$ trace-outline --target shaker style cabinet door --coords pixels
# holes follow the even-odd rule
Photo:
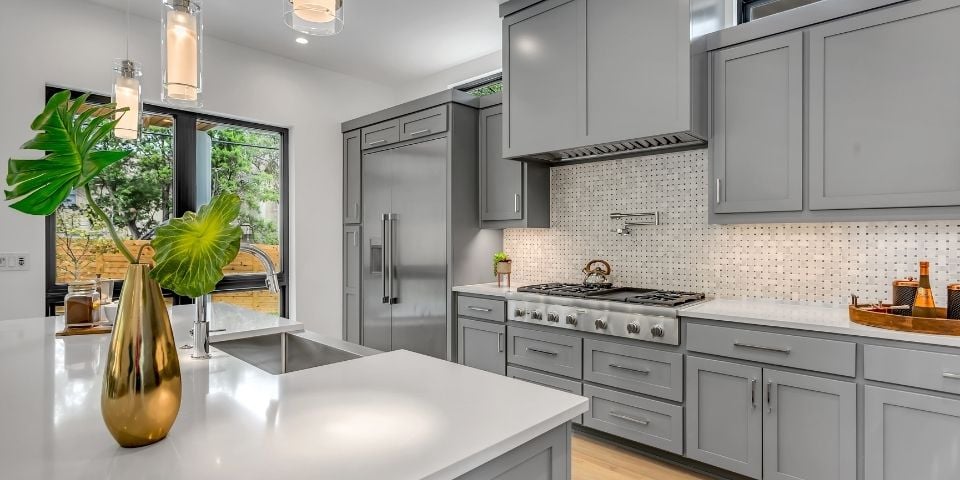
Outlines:
[[[764,427],[763,464],[763,480],[844,480],[857,478],[856,385],[853,383],[768,369],[764,369],[763,388]]]
[[[504,159],[502,155],[503,136],[502,127],[503,114],[501,105],[480,110],[480,154],[479,158],[480,170],[480,199],[481,209],[480,216],[481,222],[495,220],[519,220],[523,218],[524,182],[525,164],[519,161]]]
[[[803,33],[794,32],[718,51],[712,54],[713,88],[711,115],[713,128],[710,142],[710,156],[712,165],[711,202],[715,213],[800,211],[803,207]]]
[[[809,31],[809,205],[811,210],[940,206],[960,205],[960,64],[956,46],[960,40],[960,7],[953,2],[933,1],[908,2],[813,27]]]
[[[504,57],[503,61],[505,126],[504,155],[509,158],[581,145],[584,134],[583,124],[585,104],[585,19],[586,0],[547,0],[505,18],[503,22],[503,35]]]
[[[344,316],[344,339],[353,343],[361,344],[361,291],[360,287],[361,265],[361,238],[359,225],[344,226],[344,265],[343,286],[344,304],[343,308]]]
[[[506,376],[505,325],[473,320],[460,317],[458,331],[458,363],[471,367]]]
[[[865,414],[864,451],[865,479],[876,480],[920,479],[929,480],[954,480],[960,477],[960,457],[957,453],[957,445],[960,428],[960,401],[866,385],[864,403]]]
[[[362,150],[360,142],[360,130],[344,133],[343,144],[343,150],[344,162],[343,166],[344,176],[343,215],[343,224],[356,224],[361,222],[361,212],[362,156]]]
[[[762,407],[761,390],[762,370],[758,367],[707,359],[688,355],[686,362],[687,381],[686,424],[686,457],[750,477],[760,479],[762,472]]]

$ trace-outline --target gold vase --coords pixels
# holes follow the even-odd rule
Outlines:
[[[169,318],[159,285],[149,275],[151,266],[143,264],[131,264],[126,272],[109,349],[101,396],[101,412],[107,428],[122,447],[139,447],[155,443],[165,438],[176,418],[180,407],[182,383],[177,351]]]

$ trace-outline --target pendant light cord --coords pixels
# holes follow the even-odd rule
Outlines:
[[[128,61],[130,57],[129,50],[129,45],[130,23],[130,0],[126,0],[126,39],[125,43],[126,53],[126,58]]]

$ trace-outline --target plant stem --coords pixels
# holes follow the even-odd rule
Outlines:
[[[111,237],[114,243],[117,248],[132,265],[138,262],[122,242],[111,221],[96,203],[94,200],[90,190],[89,184],[84,186],[84,191],[89,204],[94,213],[105,223],[109,231]]]

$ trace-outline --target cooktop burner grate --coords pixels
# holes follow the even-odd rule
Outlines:
[[[614,288],[610,283],[592,284],[547,283],[543,284],[518,287],[517,292],[534,293],[545,295],[586,298],[636,304],[656,306],[674,307],[702,300],[706,297],[701,293],[685,292],[626,287]]]

